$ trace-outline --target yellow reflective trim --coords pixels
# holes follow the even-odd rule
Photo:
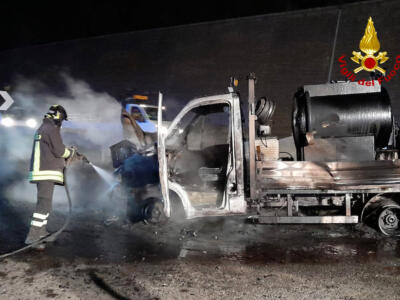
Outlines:
[[[67,148],[65,148],[64,155],[63,153],[62,158],[68,158],[69,157],[71,153],[69,149]]]
[[[61,177],[63,176],[63,172],[59,171],[43,170],[44,171],[40,171],[34,172],[36,171],[30,172],[34,175],[46,175],[57,176],[61,176]]]
[[[42,174],[32,173],[31,172],[30,177],[36,177],[49,176],[57,178],[63,179],[63,175],[57,174]]]
[[[30,172],[29,176],[29,180],[32,181],[51,180],[52,180],[63,183],[64,181],[64,177],[62,172],[58,171],[39,171],[35,172]]]
[[[39,171],[40,169],[40,143],[41,135],[35,135],[35,144],[34,155],[33,172]]]
[[[63,179],[63,175],[57,174],[44,174],[30,173],[30,175],[28,176],[32,177],[36,177],[47,176],[56,177],[62,179]]]
[[[55,181],[61,183],[65,182],[64,181],[63,179],[54,177],[52,176],[38,176],[40,177],[33,176],[35,177],[31,177],[30,176],[29,181],[34,181],[32,182],[39,181]]]
[[[49,214],[50,213],[45,214],[35,213],[33,214],[33,218],[34,218],[42,220],[46,220],[48,218]]]
[[[31,225],[38,227],[41,227],[47,224],[47,220],[46,220],[42,222],[34,220],[32,220],[31,223]]]

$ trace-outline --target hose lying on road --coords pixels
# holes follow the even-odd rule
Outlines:
[[[65,230],[69,223],[71,218],[72,212],[72,203],[70,194],[68,186],[67,178],[68,162],[65,171],[64,182],[66,194],[68,201],[68,214],[66,219],[63,225],[60,229],[55,232],[51,233],[44,237],[28,245],[14,251],[0,255],[0,260],[11,256],[20,253],[29,249],[38,244],[45,242],[51,238],[53,240]]]

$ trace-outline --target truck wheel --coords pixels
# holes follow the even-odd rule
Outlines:
[[[362,218],[363,222],[379,230],[383,234],[387,236],[400,236],[400,206],[398,203],[387,197],[379,196],[373,200],[365,206],[362,214]]]
[[[154,198],[150,198],[145,200],[146,203],[148,203],[144,208],[143,213],[144,219],[148,221],[149,223],[153,224],[157,224],[166,222],[167,219],[164,213],[164,206],[162,202],[158,199]]]
[[[393,206],[394,207],[387,207],[382,209],[378,217],[378,226],[381,232],[386,235],[389,236],[399,236],[400,234],[399,226],[400,212],[400,206],[397,205],[397,207]]]

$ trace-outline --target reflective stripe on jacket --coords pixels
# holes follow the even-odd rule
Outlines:
[[[29,180],[34,183],[35,182],[45,180],[54,182],[58,184],[64,184],[64,177],[63,172],[65,164],[65,159],[71,155],[70,150],[63,144],[60,132],[60,128],[54,124],[54,122],[50,119],[44,119],[42,124],[37,131],[35,135],[30,167]]]

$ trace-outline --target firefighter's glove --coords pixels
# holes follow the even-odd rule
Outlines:
[[[70,156],[67,158],[70,160],[74,160],[77,153],[77,148],[73,146],[74,147],[70,147],[69,149],[70,153]]]
[[[77,148],[75,147],[69,147],[68,150],[70,151],[70,155],[69,156],[66,160],[66,163],[67,165],[78,160],[77,157]]]

